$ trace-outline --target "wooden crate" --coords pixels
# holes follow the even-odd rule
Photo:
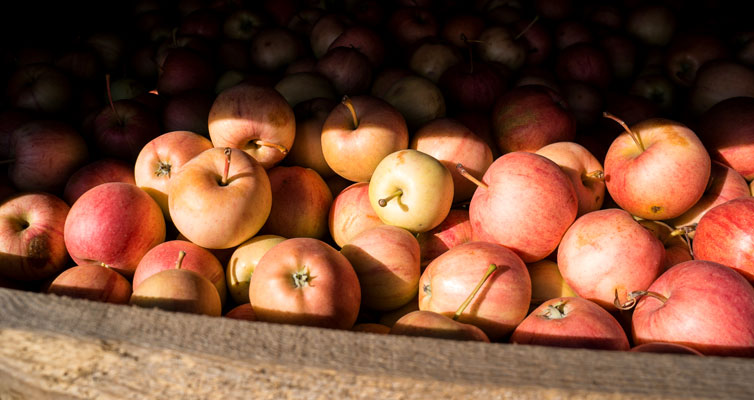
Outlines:
[[[592,399],[754,399],[754,359],[564,349],[496,343],[492,344],[384,335],[234,320],[99,303],[30,292],[0,288],[0,399],[368,399]]]

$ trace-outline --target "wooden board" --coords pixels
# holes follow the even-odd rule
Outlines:
[[[127,306],[119,306],[0,288],[0,400],[9,399],[319,399],[505,399],[509,398],[666,399],[754,399],[754,359],[562,349],[522,345],[477,343],[371,334],[189,315]]]

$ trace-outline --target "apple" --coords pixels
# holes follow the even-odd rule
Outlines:
[[[536,154],[546,157],[559,165],[569,178],[576,191],[579,203],[577,217],[601,208],[605,197],[605,187],[603,167],[597,158],[583,146],[577,143],[563,141],[549,144],[537,150]]]
[[[284,161],[288,165],[294,165],[314,169],[324,180],[336,175],[325,159],[322,148],[322,128],[327,118],[337,103],[329,98],[318,97],[297,104],[293,111],[296,116],[296,131],[294,143]]]
[[[481,16],[471,13],[460,12],[449,15],[441,27],[440,35],[443,39],[459,48],[466,48],[466,41],[462,40],[462,35],[468,40],[475,40],[485,27],[485,20]]]
[[[573,141],[575,134],[576,124],[573,116],[563,98],[556,92],[544,86],[538,85],[524,85],[509,90],[496,101],[492,113],[493,134],[500,150],[504,153],[519,151],[528,151],[533,152],[550,143],[561,141]]]
[[[418,310],[409,313],[403,316],[395,322],[390,329],[389,334],[396,335],[428,337],[467,341],[477,341],[490,343],[490,339],[486,335],[483,330],[473,325],[456,321],[442,314],[431,311],[422,310]]]
[[[676,18],[676,12],[668,6],[664,4],[650,4],[641,5],[633,9],[629,14],[626,21],[626,30],[646,44],[656,46],[664,46],[668,44],[675,33],[678,22]]]
[[[736,97],[754,97],[754,68],[726,59],[720,59],[707,62],[698,69],[696,78],[690,89],[688,96],[689,109],[693,115],[699,116],[721,101]]]
[[[62,193],[67,181],[72,174],[88,161],[89,153],[87,144],[82,136],[68,123],[55,120],[34,120],[23,125],[13,131],[9,140],[10,160],[7,172],[11,182],[18,191],[46,191],[57,195]]]
[[[62,199],[66,201],[67,204],[71,205],[84,193],[90,189],[100,184],[108,182],[124,182],[136,185],[133,165],[125,161],[111,158],[103,158],[98,160],[87,163],[69,176],[63,191]]]
[[[303,4],[304,8],[300,9],[292,16],[288,22],[287,27],[294,32],[301,35],[308,36],[311,32],[314,25],[326,12],[324,8],[314,5],[312,0],[311,4]]]
[[[250,303],[243,303],[245,304],[240,304],[228,311],[224,316],[225,317],[233,319],[249,321],[256,321],[256,315]]]
[[[440,23],[432,10],[426,7],[418,6],[403,6],[397,8],[390,14],[386,23],[387,30],[393,37],[397,45],[402,49],[407,49],[421,40],[437,36],[440,30]]]
[[[369,184],[369,201],[378,216],[385,224],[398,226],[415,233],[427,231],[437,226],[445,219],[451,208],[453,197],[453,178],[443,163],[428,154],[412,149],[394,151],[382,159],[375,169]]]
[[[710,209],[700,218],[694,234],[693,249],[695,259],[712,261],[733,268],[751,282],[754,282],[754,255],[750,250],[754,242],[754,197],[748,196],[733,199],[718,205]]]
[[[676,99],[677,95],[676,84],[661,71],[655,71],[650,67],[650,71],[642,73],[634,79],[628,91],[629,93],[644,97],[657,104],[659,109],[663,112],[668,113],[672,111],[677,106],[678,102]]]
[[[351,329],[355,322],[359,312],[361,299],[360,285],[355,271],[346,257],[327,244],[319,240],[310,238],[291,238],[280,243],[266,252],[259,261],[251,277],[249,291],[250,302],[259,321],[314,326],[337,329]]]
[[[250,83],[241,83],[221,92],[216,98],[210,110],[208,124],[210,138],[214,147],[229,147],[241,149],[253,157],[266,169],[271,167],[283,159],[292,145],[295,137],[295,116],[292,108],[285,99],[273,88],[260,86]]]
[[[134,289],[129,304],[141,307],[154,307],[169,311],[202,314],[212,316],[221,316],[222,310],[221,300],[216,288],[208,279],[193,271],[180,268],[185,253],[179,252],[175,264],[175,268],[167,269],[158,272],[143,281],[138,288]]]
[[[214,94],[210,91],[194,90],[188,90],[170,97],[164,106],[162,114],[162,123],[163,131],[168,132],[172,131],[185,130],[194,132],[203,136],[209,136],[207,121],[209,113],[215,98]]]
[[[679,216],[690,209],[702,196],[708,183],[711,169],[711,161],[706,149],[695,133],[680,122],[661,118],[649,119],[629,127],[624,122],[609,114],[605,114],[608,118],[615,119],[626,131],[614,139],[605,157],[604,166],[606,187],[611,197],[619,206],[632,214],[642,218],[657,220],[671,219]]]
[[[561,93],[571,112],[576,123],[577,132],[587,130],[595,126],[599,122],[605,107],[605,100],[602,91],[588,83],[576,81],[569,81],[560,84]]]
[[[409,76],[413,76],[414,74],[410,69],[403,67],[397,67],[385,66],[375,74],[370,90],[370,94],[377,97],[383,98],[392,85],[402,78]]]
[[[262,232],[289,238],[300,237],[306,237],[324,239],[328,232],[328,217],[333,198],[332,194],[326,183],[318,173],[312,169],[298,166],[276,166],[267,171],[272,195],[272,203],[269,215],[261,230]]]
[[[385,45],[381,36],[373,29],[365,26],[357,25],[352,25],[345,28],[342,33],[333,40],[328,47],[328,51],[338,47],[353,47],[362,53],[367,57],[374,68],[380,67],[384,61],[385,53]]]
[[[365,323],[357,323],[353,326],[351,330],[355,332],[364,332],[378,334],[389,334],[391,328],[383,324],[377,323],[363,322]]]
[[[328,50],[333,41],[352,23],[349,18],[342,14],[334,13],[328,13],[319,18],[313,25],[309,36],[310,46],[313,53],[316,58],[321,58]]]
[[[480,58],[485,61],[499,63],[512,71],[518,70],[524,65],[527,56],[525,42],[519,39],[511,29],[502,25],[489,25],[479,35],[476,40]]]
[[[700,117],[697,130],[702,141],[709,151],[712,158],[734,169],[748,181],[754,180],[754,141],[754,100],[750,97],[734,97],[720,102],[712,107]]]
[[[587,83],[595,86],[603,90],[609,86],[612,80],[612,68],[608,58],[605,53],[598,45],[591,43],[578,43],[569,46],[559,52],[557,56],[555,68],[557,77],[562,81],[566,81],[573,80]]]
[[[696,78],[697,72],[701,66],[710,61],[729,57],[730,52],[726,44],[721,38],[716,35],[708,33],[683,32],[673,37],[667,48],[667,54],[664,65],[668,77],[675,83],[684,87],[688,87],[692,85]]]
[[[610,65],[613,77],[618,80],[625,80],[631,78],[636,70],[639,60],[640,49],[638,43],[625,33],[619,31],[614,33],[605,35],[599,39],[598,44],[603,51]]]
[[[593,29],[583,21],[575,19],[567,19],[558,22],[553,28],[554,44],[558,51],[561,51],[573,45],[583,43],[593,43],[595,40]]]
[[[325,77],[313,71],[311,72],[301,72],[288,74],[279,80],[274,87],[285,99],[294,110],[298,104],[317,98],[324,98],[334,101],[338,99],[335,89],[330,81]]]
[[[635,345],[658,341],[686,345],[706,355],[748,357],[754,356],[754,289],[744,277],[732,269],[711,261],[693,260],[676,265],[664,273],[647,288],[646,292],[638,293],[639,298],[632,315],[632,334]]]
[[[75,89],[70,77],[59,68],[46,63],[35,63],[18,67],[7,79],[6,95],[10,104],[19,109],[51,115],[62,115],[73,106]]]
[[[527,266],[531,281],[532,289],[531,307],[536,307],[549,300],[564,297],[574,297],[578,296],[563,278],[556,262],[548,259],[545,259],[529,264]]]
[[[0,156],[3,160],[9,157],[10,147],[10,138],[14,130],[31,121],[35,118],[31,112],[13,108],[9,108],[4,110],[0,111]]]
[[[96,150],[104,156],[121,159],[131,162],[135,160],[142,148],[150,141],[162,133],[162,126],[156,113],[145,105],[135,99],[126,99],[112,102],[97,114],[93,123],[92,141]]]
[[[445,219],[437,226],[429,231],[418,233],[416,237],[420,247],[422,271],[432,260],[454,247],[472,240],[472,230],[468,210],[464,209],[451,209]]]
[[[470,301],[464,312],[457,314],[457,321],[480,327],[491,340],[498,340],[511,332],[526,317],[531,299],[531,281],[526,266],[519,256],[507,247],[493,243],[476,241],[456,246],[434,259],[425,269],[419,282],[419,309],[452,316],[458,307],[479,282],[479,277],[484,275],[491,265],[497,267],[485,283],[479,297]]]
[[[135,184],[150,195],[158,204],[161,208],[166,221],[172,221],[169,210],[168,201],[168,187],[171,180],[187,162],[200,153],[213,147],[209,139],[191,131],[173,131],[162,134],[148,142],[140,151],[132,168]]]
[[[457,48],[448,43],[439,41],[426,41],[417,45],[410,56],[408,62],[409,67],[412,71],[421,76],[427,78],[436,83],[447,69],[452,66],[458,64],[461,60],[461,56]]]
[[[406,304],[414,298],[418,291],[421,272],[420,263],[420,248],[417,239],[408,231],[402,228],[388,225],[381,225],[364,231],[357,235],[341,248],[340,252],[347,258],[355,270],[361,289],[361,302],[362,306],[372,310],[387,311],[396,309]]]
[[[328,216],[328,224],[331,236],[335,243],[341,248],[346,244],[351,241],[353,237],[366,230],[383,224],[375,211],[372,207],[368,197],[369,186],[369,182],[360,182],[351,184],[336,195],[332,203]]]
[[[533,22],[523,20],[519,20],[513,24],[513,28],[518,31],[520,36],[525,42],[526,53],[525,65],[543,65],[548,61],[551,56],[554,42],[550,28],[545,24],[535,22],[538,18]]]
[[[578,297],[561,297],[547,300],[539,306],[518,325],[513,332],[510,339],[512,343],[562,347],[628,351],[630,347],[627,336],[619,322],[606,310],[594,303],[586,299]]]
[[[670,354],[684,354],[702,356],[704,355],[702,353],[684,344],[664,342],[648,342],[633,347],[628,351],[637,352],[661,353]]]
[[[228,290],[226,285],[225,274],[223,267],[215,256],[207,250],[193,243],[183,240],[170,240],[157,245],[144,254],[136,267],[132,280],[133,289],[136,290],[147,279],[158,272],[176,267],[176,255],[181,251],[186,254],[181,260],[181,268],[195,272],[209,280],[216,288],[222,304],[226,304]]]
[[[408,130],[405,119],[397,109],[379,98],[369,95],[362,95],[351,98],[346,98],[332,109],[322,126],[321,137],[321,147],[325,161],[334,172],[347,179],[356,182],[369,181],[379,162],[387,155],[408,147]]]
[[[126,278],[108,267],[96,264],[86,264],[74,266],[61,272],[50,284],[45,292],[53,294],[116,304],[128,304],[132,293],[132,285]]]
[[[229,38],[247,41],[251,40],[261,27],[267,26],[272,23],[269,19],[261,10],[249,8],[238,8],[228,13],[224,18],[222,24],[222,30],[224,35]]]
[[[283,69],[290,63],[304,55],[305,46],[301,38],[294,32],[287,28],[276,26],[261,27],[258,33],[253,36],[250,42],[250,51],[252,64],[259,69],[263,71],[273,72]]]
[[[482,111],[486,112],[494,106],[495,102],[505,91],[507,78],[487,62],[470,60],[472,61],[461,61],[446,68],[437,81],[438,86],[440,87],[447,102],[451,107],[471,111]]]
[[[329,49],[316,63],[315,67],[315,71],[328,79],[333,85],[338,94],[352,96],[365,94],[369,89],[373,79],[373,67],[368,57],[355,48],[342,46]]]
[[[429,79],[416,75],[410,75],[396,81],[385,93],[382,98],[398,110],[404,116],[407,125],[410,131],[415,131],[426,123],[437,118],[445,117],[446,113],[446,103],[442,92],[438,86]]]
[[[510,152],[496,159],[487,170],[471,200],[469,211],[474,240],[482,240],[500,244],[511,249],[528,263],[543,259],[555,250],[567,229],[576,218],[578,210],[578,197],[570,180],[557,164],[543,156],[527,152]]]
[[[261,257],[270,249],[287,238],[275,235],[259,235],[251,238],[235,248],[228,262],[225,270],[226,274],[226,281],[229,292],[234,301],[238,304],[249,303],[249,283],[252,275]]]
[[[616,208],[608,208],[590,212],[581,216],[570,226],[563,236],[557,251],[557,264],[562,277],[579,296],[592,301],[609,310],[615,310],[615,303],[624,304],[629,292],[637,290],[646,290],[662,271],[665,255],[665,249],[662,242],[651,232],[635,220],[627,211]]]
[[[272,198],[270,181],[262,165],[246,152],[236,149],[215,147],[201,152],[183,165],[179,174],[172,177],[168,189],[168,209],[175,227],[190,241],[205,248],[218,249],[236,247],[253,236],[261,229],[270,213]]]
[[[157,80],[157,90],[162,95],[172,96],[188,90],[196,89],[208,91],[212,90],[216,79],[213,65],[202,53],[188,47],[175,47],[168,50],[162,63],[158,62],[159,72]]]
[[[217,10],[206,8],[198,8],[182,17],[179,24],[177,34],[205,37],[212,40],[219,39],[223,32],[223,22],[221,16]]]
[[[693,229],[690,227],[675,228],[662,221],[658,221],[635,218],[639,223],[661,241],[665,249],[665,256],[662,269],[663,272],[674,265],[686,261],[693,259],[691,240],[693,237]]]
[[[0,204],[0,276],[14,280],[32,281],[51,278],[64,269],[69,259],[64,241],[63,228],[70,208],[63,200],[52,194],[41,192],[27,192],[13,195],[2,200]]]

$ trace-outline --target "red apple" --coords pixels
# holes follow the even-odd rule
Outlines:
[[[578,43],[567,47],[558,53],[555,69],[556,74],[561,81],[566,81],[573,80],[587,83],[604,90],[609,86],[612,80],[612,68],[607,57],[602,49],[595,44],[589,43]]]
[[[250,303],[243,303],[245,304],[240,304],[229,311],[223,316],[234,319],[250,321],[256,321],[256,315]]]
[[[721,101],[735,97],[754,97],[754,68],[729,60],[721,59],[707,62],[698,69],[695,81],[692,85],[688,96],[689,108],[692,113],[699,116]]]
[[[16,108],[48,114],[62,114],[70,109],[74,102],[74,86],[69,76],[58,68],[45,63],[36,63],[19,67],[7,80],[6,94],[10,103]]]
[[[132,293],[132,287],[130,282],[120,274],[109,268],[98,264],[83,264],[67,269],[58,275],[47,288],[46,292],[59,295],[117,304],[128,304]]]
[[[421,265],[423,270],[432,260],[454,247],[472,240],[472,230],[468,211],[463,209],[451,209],[444,221],[434,228],[425,232],[418,233],[416,237],[419,243],[421,251]]]
[[[203,136],[209,136],[207,121],[209,113],[215,98],[214,94],[210,91],[192,90],[188,90],[170,97],[165,104],[162,113],[162,123],[163,131],[167,132],[183,130],[194,132]]]
[[[544,259],[533,263],[527,264],[527,268],[529,273],[532,284],[532,298],[530,306],[531,311],[538,306],[546,301],[561,297],[574,297],[578,296],[563,278],[559,270],[557,263],[548,259]]]
[[[129,163],[121,160],[109,158],[104,158],[86,164],[69,176],[63,192],[63,199],[67,204],[71,205],[84,193],[90,189],[100,184],[108,182],[124,182],[132,184],[136,184],[134,174],[134,167]]]
[[[366,230],[383,224],[369,202],[368,192],[369,182],[360,182],[351,184],[336,195],[330,208],[328,219],[328,224],[331,236],[337,245],[342,248],[346,244],[351,241],[353,237]]]
[[[494,106],[495,102],[504,92],[506,88],[506,79],[499,71],[488,63],[480,61],[459,62],[447,68],[439,78],[437,82],[450,106],[464,110],[475,111],[488,111]]]
[[[467,40],[475,40],[485,27],[485,20],[480,16],[474,14],[464,13],[449,15],[447,19],[442,25],[440,34],[443,39],[460,48],[466,48],[466,43],[461,37],[462,34]]]
[[[734,169],[748,181],[754,181],[754,101],[751,97],[734,97],[720,102],[711,108],[700,117],[698,128],[699,135],[708,150],[712,158]]]
[[[126,99],[113,102],[108,106],[104,107],[97,115],[93,123],[93,142],[95,147],[102,155],[129,161],[134,161],[145,144],[159,135],[163,131],[160,122],[155,112],[142,103],[134,99]]]
[[[251,60],[253,65],[263,71],[277,71],[283,69],[289,64],[295,60],[303,56],[305,47],[300,37],[294,32],[286,28],[274,26],[261,28],[259,31],[250,41]]]
[[[371,85],[373,77],[373,67],[368,57],[355,48],[342,46],[329,49],[317,62],[315,66],[315,71],[330,80],[337,93],[344,95],[354,96],[366,93]]]
[[[440,29],[440,25],[433,11],[425,7],[415,6],[404,6],[396,9],[389,17],[387,23],[387,29],[394,38],[395,42],[403,49],[407,49],[412,45],[423,39],[437,36]]]
[[[662,353],[669,354],[685,354],[703,356],[702,353],[684,344],[664,342],[649,342],[634,346],[629,351],[636,352]]]
[[[365,55],[369,60],[373,67],[379,67],[383,63],[385,55],[385,46],[383,42],[383,38],[374,30],[364,26],[354,25],[345,28],[341,34],[336,37],[328,47],[328,51],[338,47],[353,47]]]
[[[696,78],[697,72],[702,65],[709,61],[728,57],[730,53],[727,46],[721,38],[713,34],[709,34],[689,32],[677,34],[668,45],[667,54],[665,60],[665,69],[667,76],[677,84],[687,87],[691,86]]]
[[[165,55],[164,62],[158,63],[160,70],[157,82],[157,89],[160,94],[170,96],[192,89],[198,89],[207,91],[211,91],[215,82],[215,72],[213,66],[207,58],[199,52],[187,47],[171,48]]]

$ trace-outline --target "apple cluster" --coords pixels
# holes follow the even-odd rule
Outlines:
[[[106,302],[221,317],[377,333],[550,346],[754,357],[754,30],[734,3],[622,0],[264,0],[141,0],[117,3],[118,21],[82,20],[41,29],[3,47],[2,76],[6,83],[0,106],[0,286]]]

